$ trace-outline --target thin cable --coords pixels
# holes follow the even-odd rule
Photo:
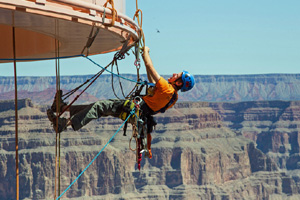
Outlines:
[[[59,29],[58,22],[56,19],[55,24],[55,36],[56,34],[55,41],[55,60],[56,80],[56,100],[55,98],[56,104],[56,110],[58,111],[60,107],[60,100],[59,102],[60,96],[60,92],[59,94],[60,88],[60,67],[59,50],[60,52],[59,45],[59,40],[57,39],[59,36]],[[60,144],[61,140],[61,135],[58,131],[58,125],[56,128],[56,134],[55,153],[55,191],[54,200],[56,197],[56,190],[58,190],[58,197],[60,194],[60,182],[61,158]],[[58,124],[58,115],[56,118],[56,124]],[[57,185],[58,182],[58,187]]]
[[[58,116],[59,117],[77,100],[81,95],[84,92],[91,86],[91,84],[95,82],[100,76],[104,71],[106,71],[120,78],[122,78],[129,81],[137,83],[136,84],[134,88],[136,88],[138,84],[144,85],[148,85],[148,83],[146,81],[142,82],[138,82],[134,80],[123,77],[108,70],[106,69],[115,62],[115,58],[105,67],[103,67],[88,57],[86,56],[82,56],[88,59],[91,62],[101,68],[101,69],[97,74],[93,76],[92,81],[89,85],[85,87],[85,88],[80,94],[76,96],[73,100]],[[73,90],[68,93],[67,92],[68,96],[69,96],[76,92],[77,90],[85,84],[89,82],[91,79],[90,79],[83,84],[76,88],[76,90]],[[133,89],[131,92],[132,93]]]
[[[116,74],[111,71],[107,70],[107,68],[111,65],[113,65],[116,61],[117,63],[115,56],[114,59],[105,67],[103,67],[99,64],[94,61],[90,58],[84,55],[81,56],[87,59],[91,62],[97,66],[101,68],[101,69],[99,72],[89,79],[85,81],[85,82],[74,89],[70,91],[63,95],[64,98],[62,99],[64,100],[66,99],[73,94],[82,87],[93,79],[92,83],[93,82],[105,71],[106,71],[116,76],[125,80],[130,81],[136,83],[135,87],[132,90],[129,94],[128,96],[133,93],[134,89],[140,84],[141,85],[145,85],[149,84],[145,81],[144,82],[132,80],[119,75],[120,74]],[[82,93],[82,92],[76,97],[77,100]],[[88,84],[90,85],[86,87],[88,87],[92,84]],[[137,76],[139,77],[139,75]],[[139,80],[139,78],[137,79]],[[86,90],[85,88],[84,90]]]
[[[97,80],[97,77],[98,79],[100,75],[104,72],[105,68],[101,70],[98,74],[93,80],[80,94],[75,97],[71,103],[67,106],[66,107],[58,116],[59,117],[67,110],[68,110],[71,105],[72,107],[72,105],[83,93],[84,92]],[[106,68],[110,66],[110,64],[106,66]]]
[[[88,57],[82,56],[84,57],[97,66],[112,74],[125,80],[126,80],[139,84],[148,84],[145,82],[141,82],[130,79],[114,73],[108,70],[97,63],[90,58]]]
[[[100,67],[102,69],[93,77],[95,77],[90,84],[86,87],[85,88],[80,94],[76,96],[70,104],[57,116],[59,117],[67,110],[68,110],[71,105],[72,107],[72,105],[81,95],[84,92],[97,80],[104,71],[106,71],[126,80],[134,82],[138,84],[142,84],[144,85],[149,83],[145,82],[138,82],[134,80],[129,79],[116,74],[106,69],[115,62],[115,58],[105,67],[103,67],[86,56],[82,56],[86,58],[94,64]],[[72,92],[75,93],[74,89]],[[68,95],[70,95],[69,93]]]
[[[60,195],[60,189],[61,183],[60,185],[61,175],[61,135],[62,134],[58,133],[58,195]],[[60,105],[61,107],[59,99],[61,98],[59,93],[60,89],[60,59],[58,58],[56,62],[57,62],[57,79],[58,77],[57,86],[57,92],[58,96],[57,101],[57,108],[55,109],[60,110]],[[60,51],[58,42],[60,42],[57,39],[57,57],[59,57],[59,51]],[[58,123],[58,117],[57,119],[57,125]],[[58,32],[59,34],[59,29]],[[58,129],[58,126],[57,127]]]
[[[19,161],[18,152],[18,105],[17,86],[17,75],[16,58],[16,46],[15,29],[14,25],[13,23],[12,30],[13,47],[14,65],[14,75],[15,93],[15,141],[16,167],[16,200],[19,200],[19,164],[18,159]],[[14,24],[14,11],[12,14],[13,22]]]
[[[110,139],[105,145],[94,158],[87,166],[78,176],[65,190],[56,200],[60,199],[65,192],[78,180],[81,176],[90,166],[97,158],[101,153],[107,146],[109,144],[119,131],[124,125],[128,120],[134,113],[135,112],[135,108],[132,110],[131,110],[130,114],[119,128]]]
[[[20,61],[40,61],[44,60],[59,59],[71,58],[78,57],[83,57],[87,59],[94,64],[99,67],[103,69],[105,68],[103,67],[94,61],[90,58],[82,54],[78,54],[80,55],[67,56],[57,57],[41,58],[33,58],[23,59],[19,59],[11,58],[13,59],[0,58],[0,61],[15,61],[13,60]],[[141,81],[143,82],[133,80],[116,74],[106,69],[104,70],[112,74],[125,80],[126,80],[139,84],[146,84],[146,82]]]
[[[54,193],[54,199],[56,198],[57,186],[58,180],[57,182],[58,174],[58,133],[58,126],[56,126],[55,130],[56,134],[55,141],[55,176]],[[57,60],[57,55],[58,57],[57,50],[57,39],[56,36],[54,41],[55,45],[55,63],[56,81],[56,94],[58,95],[59,88],[58,87],[58,77]],[[57,96],[55,100],[56,102],[56,109],[57,111],[59,107],[58,103],[59,97]],[[57,20],[55,20],[55,35],[57,35]],[[56,124],[58,124],[58,117],[56,117]]]
[[[113,84],[114,80],[114,75],[112,74],[111,82],[113,91],[116,98],[117,97],[119,99],[120,99],[117,95],[114,88],[114,82]],[[118,77],[120,89],[122,94],[124,98],[126,98],[124,92],[123,87],[121,82],[120,77]],[[117,71],[117,72],[119,76],[119,71],[117,61],[116,59],[115,64]],[[112,65],[111,67],[111,71],[113,74],[113,66],[115,65]]]
[[[111,75],[111,83],[112,89],[114,94],[117,99],[120,99],[116,93],[115,90],[113,80],[114,82],[114,77],[112,73]],[[111,72],[113,72],[113,64],[111,67]]]

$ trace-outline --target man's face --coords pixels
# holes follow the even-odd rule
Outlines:
[[[169,78],[168,77],[168,82],[171,83],[175,82],[177,79],[181,78],[183,72],[179,72],[181,73],[173,73],[173,76]]]

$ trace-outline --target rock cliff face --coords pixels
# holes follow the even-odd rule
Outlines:
[[[225,124],[230,128],[239,131],[245,136],[255,141],[258,149],[267,154],[276,160],[278,166],[283,169],[300,169],[299,159],[297,159],[300,152],[300,102],[278,101],[264,101],[260,102],[252,102],[230,103],[210,103],[210,106],[220,114]]]
[[[277,167],[278,159],[270,154],[270,150],[286,152],[285,148],[295,151],[294,140],[289,140],[289,132],[278,140],[279,136],[263,137],[270,138],[275,144],[265,146],[257,140],[269,131],[259,125],[250,135],[250,125],[246,126],[240,118],[234,116],[235,109],[239,108],[239,116],[246,116],[244,110],[250,111],[253,106],[249,102],[247,110],[238,103],[234,104],[219,103],[214,104],[203,102],[192,102],[188,103],[178,103],[175,107],[162,114],[157,115],[158,124],[152,140],[153,159],[143,159],[141,171],[136,170],[135,155],[129,148],[129,136],[125,137],[120,132],[92,164],[66,193],[63,197],[79,199],[205,199],[300,199],[300,179],[295,175],[296,171],[282,165]],[[46,107],[37,107],[28,100],[24,100],[19,109],[19,135],[20,199],[53,199],[54,195],[55,153],[55,134],[45,114]],[[92,122],[77,132],[69,129],[61,134],[61,192],[69,186],[101,149],[122,123],[118,119],[107,117]],[[14,117],[13,102],[1,102],[0,107],[7,105],[0,112],[0,195],[3,199],[15,199],[15,166]],[[268,114],[269,109],[264,110],[263,103],[257,102],[256,117],[250,113],[246,119],[262,119],[276,123],[276,119],[282,119],[297,124],[296,109],[297,102],[281,102],[287,106],[284,113],[277,108]],[[287,157],[294,155],[290,160],[292,167],[300,158],[293,154],[283,154]],[[254,141],[247,139],[244,135],[258,142],[257,148]],[[279,122],[278,127],[285,129]],[[299,127],[291,126],[294,131]],[[271,127],[270,122],[263,122]],[[271,120],[266,119],[267,115]]]
[[[278,100],[300,100],[300,74],[270,74],[266,75],[195,75],[196,86],[191,92],[187,93],[183,96],[179,96],[179,101],[211,101],[215,102],[244,101]],[[55,93],[56,83],[55,77],[18,77],[18,84],[19,98],[31,98],[34,103],[42,105],[50,104]],[[83,97],[79,98],[79,101],[83,102],[88,101],[94,101],[94,99],[99,99],[116,98],[112,92],[111,75],[102,75],[97,81],[92,84]],[[62,76],[60,80],[61,88],[65,91],[71,91],[92,77],[85,74],[85,76]],[[14,81],[13,77],[0,77],[0,100],[8,100],[14,98]],[[121,79],[122,86],[125,94],[129,93],[135,84]],[[114,85],[117,96],[122,97],[118,79],[114,77]],[[125,74],[124,76],[129,79],[136,80],[136,75]],[[141,75],[141,80],[147,80],[146,75]],[[168,78],[169,74],[162,77]]]
[[[300,106],[300,102],[296,101],[292,102],[286,101],[262,101],[260,102],[223,103],[210,103],[210,106],[219,113],[226,126],[241,133],[246,137],[256,142],[258,148],[274,161],[280,169],[286,171],[295,180],[300,181]]]

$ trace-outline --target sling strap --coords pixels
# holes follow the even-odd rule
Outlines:
[[[164,113],[178,98],[178,94],[175,92],[174,92],[171,99],[164,107],[159,110],[154,112],[154,114],[160,113]]]
[[[147,115],[154,115],[158,113],[164,113],[178,98],[178,94],[175,92],[174,92],[171,99],[170,100],[164,107],[157,111],[153,111],[143,100],[140,105],[140,106],[142,114]]]

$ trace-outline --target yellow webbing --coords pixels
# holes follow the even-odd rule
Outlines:
[[[136,17],[137,19],[138,25],[140,29],[139,37],[140,39],[140,48],[143,49],[145,45],[145,38],[142,28],[142,10],[138,8],[138,0],[136,0],[136,10],[135,14],[133,18],[134,21]],[[139,14],[139,12],[141,14],[141,18]]]
[[[128,100],[127,99],[123,105],[123,109],[124,107],[128,107],[128,110],[124,110],[120,113],[119,118],[123,120],[123,121],[126,120],[127,116],[128,114],[129,116],[129,112],[125,112],[131,110],[134,108],[135,104],[132,102],[134,101]]]
[[[117,17],[118,17],[117,15],[117,11],[115,9],[114,5],[114,1],[112,0],[107,0],[105,4],[103,6],[106,8],[110,9],[112,13],[112,20],[110,25],[113,26],[115,22]],[[107,7],[108,2],[111,6],[111,8]]]

